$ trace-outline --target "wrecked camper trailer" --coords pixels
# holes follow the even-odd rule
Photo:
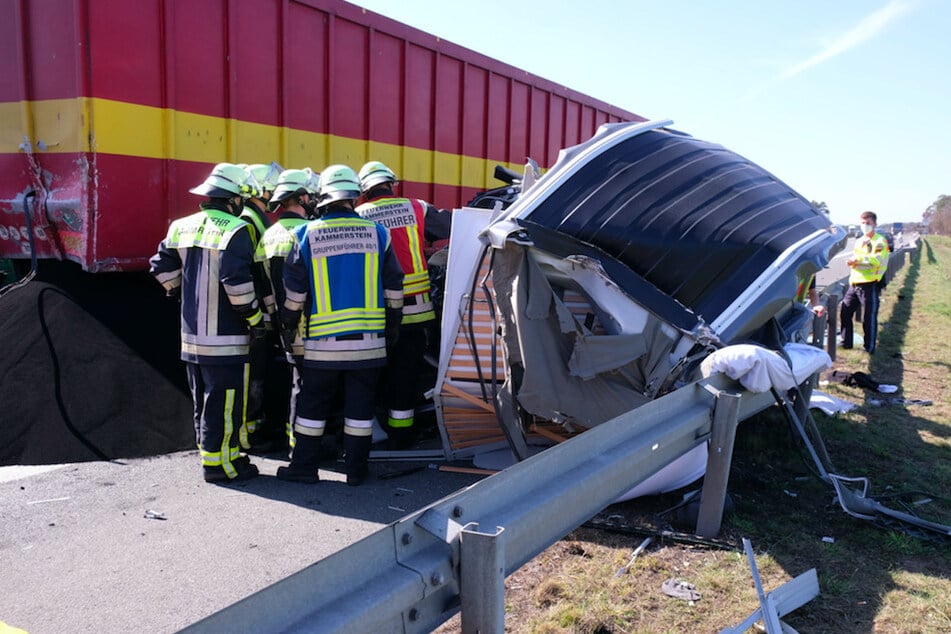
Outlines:
[[[532,452],[636,408],[700,377],[700,364],[712,351],[736,343],[759,343],[773,350],[796,338],[812,315],[795,296],[843,245],[844,231],[773,175],[724,147],[669,129],[670,121],[604,124],[590,141],[562,151],[555,165],[536,182],[527,179],[519,197],[504,210],[464,209],[455,211],[443,302],[441,360],[434,395],[439,426],[447,458],[473,458],[477,465],[528,457]],[[700,446],[636,494],[656,493],[684,486],[701,476],[706,462],[706,447]]]

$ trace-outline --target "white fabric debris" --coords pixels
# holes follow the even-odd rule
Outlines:
[[[815,390],[810,397],[810,408],[815,409],[819,409],[830,416],[840,413],[846,413],[857,406],[853,403]]]
[[[792,368],[778,352],[760,346],[749,344],[741,344],[722,348],[709,356],[701,363],[701,372],[705,378],[720,371],[738,382],[752,392],[764,392],[773,387],[779,390],[788,390],[800,384],[817,371],[831,367],[831,359],[824,350],[805,344],[790,343],[783,347],[792,364]]]

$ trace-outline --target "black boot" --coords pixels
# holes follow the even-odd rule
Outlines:
[[[355,436],[344,434],[345,466],[348,486],[358,486],[364,482],[368,474],[368,457],[372,441],[372,436]]]
[[[392,450],[400,451],[409,449],[413,447],[417,440],[418,435],[414,427],[410,427],[396,428],[390,427],[387,431],[389,437],[388,448]]]
[[[321,446],[321,437],[315,436],[297,435],[290,465],[278,467],[276,477],[281,480],[313,484],[319,482],[318,468]]]
[[[232,461],[233,473],[236,474],[232,476],[221,467],[216,467],[206,466],[203,468],[204,474],[204,481],[212,483],[223,483],[247,480],[256,477],[259,473],[256,465],[252,464],[247,456],[242,455]]]

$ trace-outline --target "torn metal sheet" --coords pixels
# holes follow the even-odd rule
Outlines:
[[[448,458],[454,459],[509,447],[517,460],[529,457],[533,445],[551,443],[554,435],[581,432],[655,400],[701,377],[700,363],[714,351],[736,343],[752,343],[773,349],[797,340],[811,314],[796,295],[844,244],[845,232],[801,196],[760,167],[726,149],[668,128],[670,121],[604,125],[590,141],[562,151],[556,164],[536,181],[524,179],[520,195],[504,210],[455,210],[443,310],[440,372],[434,396]],[[690,460],[691,479],[702,475],[705,461]],[[680,468],[669,481],[685,486]]]

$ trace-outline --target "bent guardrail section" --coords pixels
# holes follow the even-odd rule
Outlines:
[[[500,631],[504,618],[504,578],[664,466],[710,438],[718,394],[740,391],[730,426],[772,405],[772,394],[743,392],[725,376],[717,375],[686,386],[512,466],[385,527],[362,540],[182,630],[191,633],[230,631],[234,633],[323,632],[429,632],[462,608],[463,631]],[[722,499],[712,501],[722,509]]]

